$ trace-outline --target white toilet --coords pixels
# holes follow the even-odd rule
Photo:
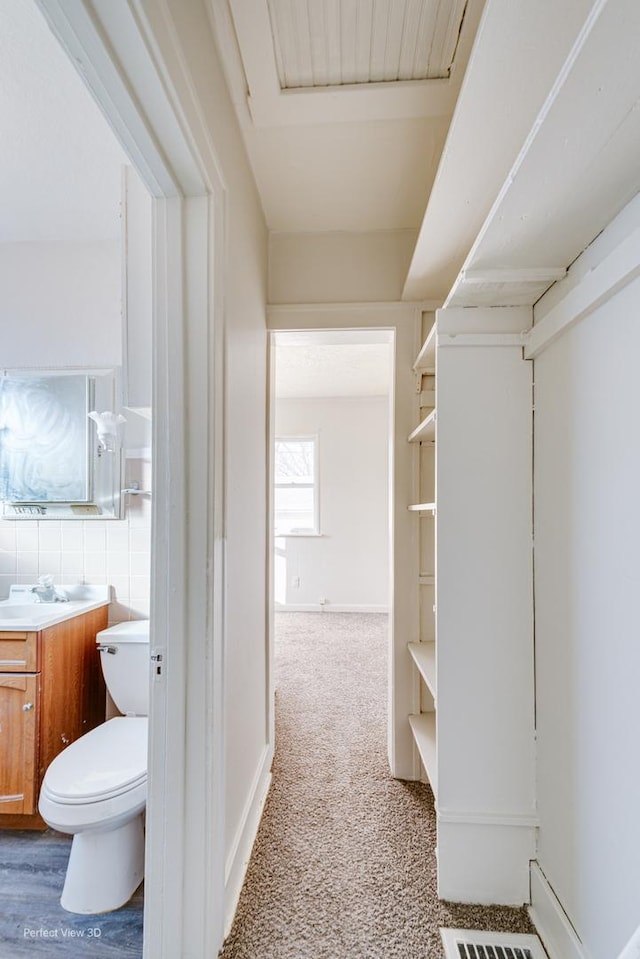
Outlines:
[[[54,759],[44,775],[39,801],[39,811],[45,822],[55,830],[74,836],[61,901],[63,908],[73,913],[94,914],[114,910],[126,903],[144,877],[144,813],[147,789],[147,748],[149,689],[149,621],[136,621],[116,625],[100,632],[97,639],[105,682],[115,705],[124,716],[111,719],[76,740]]]

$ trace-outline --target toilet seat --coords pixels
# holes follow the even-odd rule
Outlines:
[[[59,805],[83,805],[103,802],[117,798],[146,784],[147,774],[147,745],[148,721],[146,717],[116,717],[97,727],[73,743],[55,758],[48,768],[42,786],[42,791],[48,800]]]

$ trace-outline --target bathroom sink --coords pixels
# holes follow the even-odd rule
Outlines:
[[[49,618],[51,614],[51,609],[47,609],[44,605],[39,606],[35,604],[29,605],[22,605],[5,602],[0,602],[0,623],[6,620],[30,620],[34,622]]]
[[[64,591],[70,598],[68,602],[38,603],[33,599],[30,586],[11,586],[10,591],[10,599],[0,602],[0,631],[19,631],[40,630],[46,628],[109,603],[110,599],[110,590],[108,586],[83,586],[67,586]]]

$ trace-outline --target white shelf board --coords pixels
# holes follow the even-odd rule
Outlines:
[[[424,767],[435,797],[437,798],[437,764],[436,741],[436,718],[435,713],[423,713],[416,715],[409,715],[410,726]]]
[[[408,506],[408,511],[419,512],[430,512],[435,515],[436,507],[435,501],[430,503],[413,504]]]
[[[414,371],[418,371],[432,375],[435,374],[436,336],[436,324],[434,323],[422,346],[413,366]]]
[[[408,437],[408,442],[414,442],[435,441],[436,412],[435,409],[425,417],[414,431]]]
[[[436,653],[434,640],[429,642],[411,643],[408,644],[408,648],[413,659],[435,702],[436,699]]]
[[[431,586],[435,586],[435,575],[431,573],[420,573],[419,578],[419,585]]]

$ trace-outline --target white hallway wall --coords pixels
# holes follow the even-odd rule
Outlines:
[[[582,941],[581,952],[571,952],[567,942],[556,954],[605,959],[616,957],[640,922],[640,816],[640,769],[637,762],[639,649],[638,609],[640,502],[638,495],[640,382],[637,359],[640,349],[640,279],[605,297],[600,306],[557,338],[535,361],[535,516],[536,666],[539,838],[538,864]],[[615,247],[640,227],[638,197],[575,263],[568,277],[541,300],[535,309],[536,326],[557,309],[571,321],[578,311],[574,304],[609,266],[600,266]],[[640,269],[640,250],[635,243],[635,273]],[[544,913],[546,903],[535,900],[533,905]]]
[[[384,610],[388,609],[388,398],[383,396],[366,397],[282,398],[276,402],[276,436],[317,435],[319,440],[320,537],[294,536],[277,538],[274,572],[276,602],[291,607],[318,607],[321,597],[327,600],[326,608]],[[294,586],[294,578],[299,578],[299,587]]]
[[[416,237],[414,230],[389,230],[370,233],[341,232],[317,233],[271,233],[269,240],[269,283],[270,303],[283,304],[337,302],[368,302],[400,300],[405,279]]]
[[[267,457],[266,416],[267,342],[265,312],[267,293],[267,232],[261,205],[203,3],[170,3],[171,31],[158,35],[163,54],[181,82],[184,67],[201,106],[196,115],[187,104],[187,120],[195,136],[205,168],[211,161],[210,145],[214,143],[216,170],[207,171],[223,179],[225,191],[226,235],[224,286],[225,348],[225,546],[226,550],[225,645],[225,798],[226,922],[230,922],[268,781],[273,745],[270,741],[267,670],[267,593],[266,570],[267,533],[266,466]],[[153,24],[162,26],[164,13],[153,0],[143,3]],[[191,510],[203,509],[204,503],[191,503]]]
[[[0,329],[12,332],[2,338],[2,368],[39,367],[119,367],[122,362],[121,281],[121,250],[119,241],[79,242],[0,243],[0,286],[4,292],[0,304]],[[149,617],[151,512],[148,497],[128,501],[124,519],[113,521],[0,521],[0,598],[6,597],[11,582],[31,583],[44,573],[52,573],[58,582],[109,582],[115,589],[115,601],[110,608],[111,622]],[[143,489],[151,488],[150,462],[139,457],[126,460],[125,484],[138,481]],[[133,427],[134,414],[128,414]]]

